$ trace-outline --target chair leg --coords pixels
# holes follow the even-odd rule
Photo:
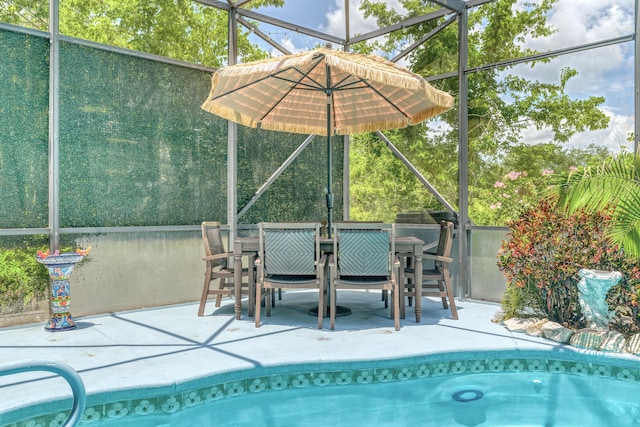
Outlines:
[[[445,288],[444,283],[442,280],[438,280],[438,284],[439,292],[443,295],[441,298],[443,308],[448,310],[447,296],[444,296],[445,294]]]
[[[331,286],[330,305],[331,305],[329,310],[330,312],[330,325],[331,331],[335,329],[336,304],[336,300],[337,292],[335,286]]]
[[[217,294],[216,297],[215,307],[220,307],[221,305],[222,298],[222,294]],[[223,290],[226,284],[226,278],[220,278],[219,283],[219,290]]]
[[[265,309],[267,317],[271,317],[271,309],[274,303],[273,298],[272,298],[274,294],[274,289],[265,289]]]
[[[453,292],[450,279],[449,277],[445,276],[445,283],[447,295],[449,300],[449,304],[453,320],[458,320],[458,315],[453,294]]]
[[[260,319],[261,303],[262,299],[261,292],[261,288],[260,284],[256,284],[255,289],[256,294],[255,305],[255,309],[254,313],[255,319],[255,326],[257,329],[260,325]]]
[[[398,331],[400,330],[400,303],[399,286],[396,282],[393,287],[393,293],[392,302],[393,306],[392,311],[393,309],[393,314],[395,330]],[[404,301],[403,304],[404,306]]]
[[[406,312],[405,301],[407,297],[406,294],[406,288],[404,284],[400,284],[399,289],[399,302],[400,318],[404,319],[406,316]]]
[[[204,281],[203,290],[198,311],[198,316],[201,317],[203,316],[205,308],[209,293],[209,288],[211,280],[211,269],[207,268]]]
[[[318,329],[322,329],[323,327],[323,322],[324,314],[326,310],[326,307],[324,295],[324,288],[323,284],[320,284],[319,290],[318,301]]]
[[[249,318],[254,316],[255,302],[255,285],[256,284],[252,283],[251,278],[248,279],[247,287],[248,291],[247,290],[248,296],[248,314]]]

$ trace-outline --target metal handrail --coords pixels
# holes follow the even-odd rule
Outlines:
[[[13,362],[0,365],[0,376],[35,371],[45,371],[52,372],[59,375],[65,379],[69,384],[73,393],[73,404],[70,415],[62,427],[72,427],[77,425],[81,420],[86,403],[86,394],[84,384],[78,373],[68,365],[60,362],[49,360],[26,360],[28,361]]]

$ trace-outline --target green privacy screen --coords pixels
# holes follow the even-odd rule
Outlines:
[[[0,30],[0,228],[38,228],[47,226],[48,204],[48,132],[49,72],[48,57],[49,41],[43,38]]]
[[[209,93],[211,73],[68,43],[61,43],[60,109],[60,173],[61,227],[199,224],[203,220],[226,220],[227,122],[199,108]],[[245,215],[240,222],[325,219],[326,157],[326,139],[318,137]],[[241,208],[301,142],[305,136],[257,130],[238,126],[238,200]],[[341,172],[334,172],[337,184],[337,212],[341,212]],[[342,169],[341,145],[334,159],[335,169]]]
[[[327,219],[326,197],[327,179],[327,149],[326,136],[316,136],[306,148],[238,222],[245,224],[250,224],[262,221],[321,221]],[[238,201],[240,210],[252,198],[255,192],[307,137],[306,135],[257,130],[239,126],[238,133]],[[341,218],[343,210],[342,195],[343,146],[341,137],[333,137],[332,141],[334,212],[334,219]]]
[[[61,228],[174,225],[194,225],[206,220],[227,221],[227,122],[199,108],[210,90],[210,72],[63,41],[60,46],[59,153],[60,223]],[[0,188],[2,195],[0,206],[0,228],[47,227],[48,160],[48,39],[1,31],[3,57],[0,80],[3,101],[0,105]],[[327,219],[325,198],[327,170],[326,137],[317,137],[249,210],[239,222],[321,220]],[[265,131],[238,126],[238,197],[240,209],[307,136]],[[334,138],[334,168],[335,218],[342,215],[342,138]]]
[[[207,219],[226,219],[226,163],[227,123],[201,110],[200,105],[208,92],[210,73],[170,64],[68,43],[61,43],[60,56],[60,221],[62,227],[105,226],[138,226],[195,224]]]

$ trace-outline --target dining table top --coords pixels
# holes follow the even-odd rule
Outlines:
[[[426,246],[423,240],[413,236],[395,236],[394,242],[396,247],[396,252],[401,253],[414,253],[419,249],[420,252],[436,245],[432,243]],[[234,252],[236,254],[257,252],[259,249],[259,236],[238,237],[235,241]],[[327,237],[320,237],[320,247],[322,251],[330,251],[333,249],[334,239]]]

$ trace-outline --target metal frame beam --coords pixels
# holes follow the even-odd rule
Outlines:
[[[52,253],[59,249],[59,230],[60,226],[59,207],[60,202],[59,189],[59,64],[59,55],[60,51],[59,38],[59,4],[58,0],[50,0],[49,5],[49,28],[50,38],[49,71],[49,124],[48,147],[49,153],[48,208],[49,246]]]
[[[635,42],[635,53],[634,76],[634,87],[635,91],[634,110],[634,128],[635,132],[634,139],[634,153],[638,154],[638,151],[640,147],[640,63],[640,44],[639,40],[640,34],[640,0],[635,0],[635,32],[634,36]]]
[[[229,237],[230,241],[235,241],[237,234],[237,163],[237,124],[231,121],[227,121],[228,125],[227,158],[227,223],[229,226]],[[228,65],[234,65],[237,61],[237,16],[232,9],[228,14]]]
[[[468,11],[466,10],[458,15],[458,41],[459,45],[458,52],[458,117],[459,159],[458,164],[459,186],[459,199],[458,203],[460,214],[458,219],[459,255],[458,297],[466,299],[470,292],[469,258],[468,237],[470,223],[468,213],[468,184],[469,180],[468,159],[469,152],[468,129],[468,76],[467,72],[468,62]]]
[[[462,0],[430,0],[431,2],[439,5],[453,11],[458,12],[458,13],[463,11],[466,7],[466,3]]]

